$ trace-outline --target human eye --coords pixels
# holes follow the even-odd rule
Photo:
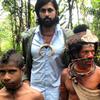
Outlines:
[[[42,9],[44,8],[40,9],[41,14],[42,13],[45,13],[46,11],[46,9]]]
[[[6,72],[7,71],[1,70],[0,71],[0,75],[4,75]]]
[[[10,75],[11,74],[13,74],[17,71],[15,70],[9,70]]]
[[[53,12],[54,10],[55,9],[49,8],[48,7],[48,12]]]
[[[87,54],[90,52],[86,50],[87,51],[83,51]]]

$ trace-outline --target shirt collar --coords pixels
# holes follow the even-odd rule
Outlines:
[[[62,30],[60,24],[57,24],[56,26],[55,33],[57,33]],[[40,33],[40,27],[39,24],[36,28],[35,33]]]

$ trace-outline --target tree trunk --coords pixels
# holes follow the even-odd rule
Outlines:
[[[30,0],[28,0],[28,23],[27,28],[30,29],[31,21],[31,11],[30,4]]]

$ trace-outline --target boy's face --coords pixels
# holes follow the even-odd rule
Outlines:
[[[18,68],[13,65],[3,65],[5,66],[0,66],[0,79],[7,89],[8,90],[17,90],[15,89],[19,88],[20,84],[21,86],[23,72],[22,70]]]

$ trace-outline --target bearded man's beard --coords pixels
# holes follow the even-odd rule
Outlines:
[[[59,23],[59,19],[60,18],[56,17],[53,19],[52,19],[47,16],[48,17],[46,17],[43,19],[39,17],[37,20],[37,22],[40,26],[49,27],[53,27],[51,26],[55,25]]]

